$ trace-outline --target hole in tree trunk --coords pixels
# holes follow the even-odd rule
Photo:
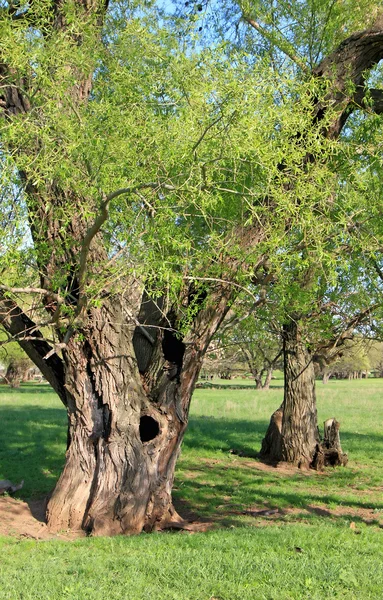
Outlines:
[[[159,425],[157,421],[153,418],[149,416],[145,415],[140,418],[140,424],[139,428],[140,438],[142,442],[147,442],[153,440],[159,433]]]

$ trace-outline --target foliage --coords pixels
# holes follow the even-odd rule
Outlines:
[[[5,332],[1,327],[0,330],[0,363],[8,367],[11,361],[20,360],[28,360],[28,358],[24,352],[19,345],[15,342],[10,342],[6,343],[8,337]]]
[[[25,237],[1,254],[1,270],[7,269],[18,251],[20,264],[33,263],[37,283],[39,265],[47,263],[52,250],[46,239],[44,220],[57,219],[63,235],[55,253],[64,257],[48,284],[54,292],[65,288],[73,266],[64,258],[75,242],[67,226],[80,209],[74,198],[81,198],[81,217],[91,224],[97,217],[105,195],[126,189],[108,204],[109,216],[102,233],[108,248],[108,262],[92,266],[86,278],[86,296],[96,303],[104,292],[124,287],[125,274],[144,275],[147,286],[156,290],[171,289],[175,299],[184,278],[220,277],[223,256],[241,260],[244,268],[231,272],[226,264],[226,277],[247,285],[260,256],[267,253],[279,284],[280,306],[309,305],[324,281],[333,283],[340,261],[335,243],[359,200],[343,192],[343,172],[356,157],[347,144],[337,145],[319,134],[325,123],[312,124],[312,100],[326,97],[326,86],[314,77],[298,78],[288,68],[280,67],[277,78],[270,52],[249,63],[246,49],[228,49],[225,39],[213,49],[197,47],[194,52],[180,48],[177,25],[171,30],[150,5],[122,16],[120,10],[110,10],[101,41],[93,17],[87,17],[69,1],[66,6],[68,26],[45,36],[51,17],[45,0],[34,3],[34,30],[22,18],[16,23],[4,13],[1,19],[3,57],[12,70],[15,86],[20,79],[28,81],[28,92],[34,108],[3,123],[2,134],[3,155],[2,182],[5,187],[17,186],[17,218],[9,218],[8,232],[28,229],[20,174],[32,184],[34,192],[45,197],[45,215],[28,203],[29,223],[36,235],[28,257],[23,256]],[[347,15],[334,5],[315,6],[312,2],[278,6],[264,2],[240,6],[243,13],[263,16],[266,30],[276,31],[280,21],[291,25],[289,44],[299,45],[299,52],[319,56],[337,43],[346,30],[357,26],[362,13],[354,10]],[[234,235],[242,228],[261,223],[263,233],[261,243],[250,247]],[[94,73],[89,103],[75,100],[76,86],[88,72]],[[61,201],[50,198],[49,186],[61,190]],[[316,38],[320,48],[314,48],[314,33],[321,22],[323,33]],[[308,152],[315,158],[303,171],[301,165]],[[71,317],[71,304],[63,307],[63,317]],[[10,284],[24,283],[20,271]],[[380,119],[368,126],[378,130]],[[310,268],[310,282],[302,285]],[[296,143],[297,132],[306,143]],[[334,116],[329,106],[326,121]]]

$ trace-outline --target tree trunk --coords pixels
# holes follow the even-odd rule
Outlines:
[[[176,462],[187,425],[190,401],[202,363],[202,359],[212,335],[224,316],[227,302],[223,301],[210,310],[203,309],[194,333],[183,343],[170,332],[156,331],[152,348],[145,360],[138,350],[137,333],[123,318],[123,310],[117,297],[100,309],[92,309],[88,329],[80,339],[74,337],[63,352],[67,398],[69,430],[69,440],[64,469],[47,506],[47,521],[51,531],[83,529],[93,535],[131,534],[165,528],[183,522],[173,507],[171,493]]]
[[[322,375],[322,383],[324,384],[328,384],[329,381],[332,374],[332,372],[324,372]]]
[[[256,383],[256,390],[267,390],[269,389],[273,371],[273,368],[266,368],[259,371],[253,369],[252,374]]]
[[[261,455],[274,461],[284,461],[302,467],[308,468],[312,463],[319,441],[316,406],[314,366],[311,354],[301,336],[299,324],[292,320],[283,327],[284,339],[283,345],[285,378],[284,385],[284,400],[282,406],[273,415],[267,432],[262,444]]]
[[[11,388],[16,388],[20,387],[21,381],[27,381],[27,373],[30,368],[30,364],[26,360],[22,359],[18,360],[11,360],[8,366],[4,378]]]
[[[321,450],[324,456],[324,466],[344,466],[347,464],[348,460],[347,454],[343,453],[341,446],[339,433],[340,423],[334,418],[330,418],[324,422],[324,438],[321,444]]]
[[[262,443],[260,455],[265,461],[278,462],[281,460],[282,452],[282,440],[281,436],[283,413],[283,402],[282,405],[272,414],[268,428]]]
[[[259,371],[253,370],[252,374],[255,382],[256,384],[256,390],[262,390],[263,388],[262,379],[262,375]]]
[[[266,374],[262,387],[263,390],[269,390],[273,372],[273,368],[269,368],[266,370]]]

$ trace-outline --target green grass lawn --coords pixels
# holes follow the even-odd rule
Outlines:
[[[41,542],[12,538],[0,538],[0,599],[100,599],[209,600],[214,597],[224,600],[319,599],[383,599],[383,516],[383,424],[382,380],[332,381],[325,386],[318,382],[318,402],[319,422],[334,416],[340,421],[342,446],[349,455],[349,466],[320,474],[265,468],[255,459],[230,453],[231,448],[252,456],[258,450],[270,416],[282,401],[282,381],[277,379],[269,392],[256,391],[246,379],[246,389],[229,389],[239,381],[235,379],[222,389],[197,389],[193,399],[190,422],[177,470],[174,494],[180,510],[214,522],[215,530],[197,534],[171,533],[123,537]],[[25,480],[24,488],[15,496],[23,499],[45,495],[53,486],[62,466],[66,440],[65,410],[47,385],[28,384],[16,391],[0,385],[0,479]],[[262,508],[277,511],[269,515],[257,515]]]

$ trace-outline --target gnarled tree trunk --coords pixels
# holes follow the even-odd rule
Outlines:
[[[330,371],[324,371],[322,375],[322,383],[324,384],[328,384],[329,381],[331,376],[332,376],[332,372]]]
[[[85,341],[71,340],[63,353],[69,424],[69,442],[64,470],[48,503],[47,522],[51,530],[72,529],[83,529],[94,535],[130,534],[164,528],[182,521],[173,507],[171,493],[176,462],[187,424],[190,400],[201,367],[203,355],[213,333],[220,323],[227,309],[227,299],[201,310],[195,330],[184,343],[175,337],[172,332],[151,329],[152,347],[142,350],[147,341],[144,327],[135,328],[126,323],[120,299],[114,298],[108,303],[91,313]]]
[[[253,376],[256,383],[256,390],[268,390],[270,386],[271,381],[273,372],[273,367],[268,367],[263,369],[260,371],[253,371]]]
[[[314,365],[311,354],[301,334],[298,322],[292,320],[283,326],[284,378],[284,398],[282,406],[273,414],[268,430],[262,444],[261,455],[275,461],[285,461],[300,467],[309,467],[312,463],[319,440],[316,405]]]
[[[270,367],[266,369],[266,372],[262,386],[262,390],[269,390],[271,381],[272,379],[273,369],[274,368]]]

